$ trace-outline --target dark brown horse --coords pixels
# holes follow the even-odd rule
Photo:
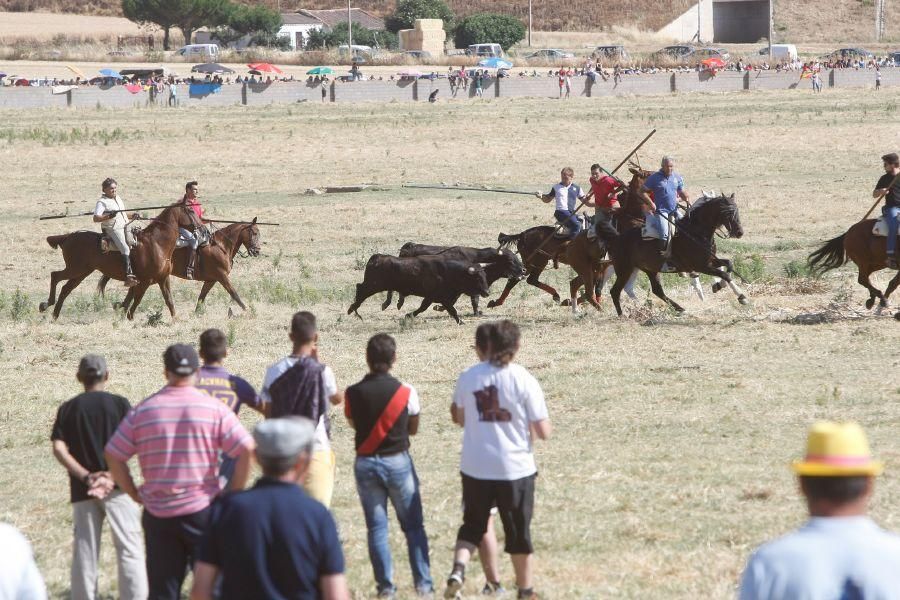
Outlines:
[[[194,212],[179,202],[166,208],[137,237],[138,244],[131,252],[131,259],[135,275],[140,282],[129,291],[135,300],[127,314],[129,319],[133,319],[135,310],[149,286],[155,283],[159,284],[165,302],[173,318],[175,313],[168,276],[171,270],[171,256],[177,241],[180,227],[191,229],[200,225]],[[58,318],[65,298],[89,275],[98,270],[105,275],[118,280],[125,281],[125,268],[118,252],[102,253],[100,247],[101,234],[91,231],[77,231],[67,234],[48,236],[47,241],[51,247],[61,249],[66,266],[61,270],[51,272],[50,294],[47,301],[40,304],[39,308],[41,312],[54,305],[53,318]],[[66,281],[56,299],[56,287],[60,281]]]
[[[746,304],[748,299],[732,280],[733,267],[730,260],[716,258],[714,235],[719,227],[725,227],[730,237],[739,238],[744,234],[733,193],[731,196],[705,197],[693,204],[678,224],[671,246],[671,256],[668,261],[680,272],[704,273],[723,279],[738,297],[739,302]],[[615,269],[616,281],[611,290],[611,295],[618,314],[622,314],[620,295],[628,280],[637,268],[648,275],[653,293],[679,312],[685,310],[665,294],[659,276],[664,260],[659,253],[657,240],[643,240],[641,229],[633,228],[620,235],[610,228],[600,230],[600,235],[608,245]]]
[[[851,259],[858,267],[858,283],[867,289],[870,295],[865,304],[867,309],[873,309],[876,297],[879,301],[879,313],[888,306],[888,299],[900,282],[900,272],[894,276],[883,293],[871,283],[869,275],[886,267],[886,238],[874,235],[872,230],[877,220],[867,219],[853,225],[844,234],[829,241],[821,248],[809,255],[808,263],[814,273],[820,274],[843,265]]]
[[[199,248],[199,255],[193,279],[203,283],[195,310],[199,310],[210,290],[218,283],[225,289],[233,300],[245,311],[246,307],[231,283],[229,277],[234,259],[242,246],[249,255],[255,257],[260,254],[259,232],[255,217],[252,222],[231,224],[215,232],[212,236],[210,244]],[[189,248],[177,248],[172,255],[172,275],[186,280],[186,267],[188,259]],[[120,306],[127,311],[133,298],[133,294],[130,289]],[[104,274],[98,285],[98,292],[102,295],[110,278]]]

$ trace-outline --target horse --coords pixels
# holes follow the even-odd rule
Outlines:
[[[200,223],[194,212],[182,203],[176,203],[166,208],[141,232],[136,236],[138,244],[131,252],[131,260],[138,284],[131,289],[134,300],[127,314],[129,320],[134,319],[134,313],[148,287],[155,282],[160,286],[165,303],[174,319],[175,311],[168,277],[171,270],[171,259],[179,234],[179,227],[188,228],[198,227]],[[66,267],[61,270],[51,272],[50,294],[47,301],[39,304],[41,313],[54,304],[53,319],[57,319],[67,296],[89,275],[97,270],[114,279],[125,281],[125,270],[121,258],[117,252],[102,253],[100,247],[101,233],[81,230],[66,234],[47,236],[47,242],[53,249],[61,249]],[[56,288],[59,282],[66,281],[56,299]]]
[[[740,238],[744,234],[733,193],[729,196],[704,197],[693,204],[678,224],[671,242],[671,256],[668,263],[675,265],[677,271],[703,273],[720,278],[733,290],[741,304],[748,304],[748,298],[732,280],[733,267],[731,261],[716,257],[714,235],[719,227],[725,226],[729,237]],[[678,312],[683,312],[683,308],[665,295],[659,275],[664,259],[658,253],[658,240],[643,240],[641,229],[635,228],[620,234],[610,228],[603,228],[599,233],[609,247],[617,279],[610,292],[617,312],[621,316],[620,295],[628,279],[637,268],[643,271],[649,276],[652,292]]]
[[[874,236],[873,229],[876,219],[867,219],[854,224],[842,235],[828,241],[819,249],[809,255],[808,264],[814,274],[821,274],[841,266],[852,260],[858,267],[858,283],[867,289],[870,295],[865,303],[866,309],[872,309],[877,297],[879,301],[879,313],[888,306],[888,299],[900,282],[900,272],[891,280],[883,293],[871,283],[869,275],[886,267],[886,237]]]
[[[210,244],[199,248],[199,260],[194,272],[194,280],[204,282],[194,311],[199,311],[209,292],[217,282],[227,291],[230,296],[243,310],[247,309],[231,283],[229,276],[235,257],[243,246],[249,256],[256,257],[260,254],[259,232],[255,217],[252,222],[231,224],[215,232],[212,236]],[[172,255],[172,275],[185,280],[189,248],[177,248]],[[104,274],[99,281],[97,291],[103,296],[105,287],[110,278]],[[127,310],[133,299],[132,291],[130,290],[119,307]]]

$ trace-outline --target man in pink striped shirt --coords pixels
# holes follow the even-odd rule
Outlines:
[[[218,476],[219,452],[237,460],[229,491],[244,489],[249,474],[252,439],[228,407],[194,387],[194,377],[199,365],[198,355],[190,345],[177,344],[167,348],[163,356],[167,385],[132,409],[121,423],[104,450],[111,474],[121,489],[144,507],[142,522],[145,536],[147,572],[151,599],[178,599],[187,568],[193,561],[194,547],[206,527],[211,503],[221,491]],[[126,462],[136,454],[144,481],[138,490]]]

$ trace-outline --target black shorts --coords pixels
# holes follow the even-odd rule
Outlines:
[[[536,474],[516,480],[481,480],[462,474],[462,482],[464,511],[463,524],[459,529],[457,540],[478,546],[485,535],[492,507],[496,506],[503,525],[505,536],[505,552],[512,554],[532,554],[533,550],[530,535],[530,524],[533,514],[535,482]]]

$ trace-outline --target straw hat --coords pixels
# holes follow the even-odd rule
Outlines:
[[[808,434],[806,457],[802,460],[794,461],[792,466],[795,473],[801,476],[879,476],[883,470],[883,463],[872,459],[866,434],[856,422],[838,423],[820,420],[811,427]]]

